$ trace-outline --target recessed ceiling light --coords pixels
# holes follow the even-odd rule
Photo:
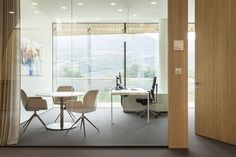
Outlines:
[[[123,9],[118,9],[118,12],[123,12]]]
[[[61,7],[62,10],[66,10],[68,8],[64,6]]]
[[[136,14],[131,15],[134,17],[135,17],[138,15]]]
[[[150,4],[155,5],[158,3],[156,1],[152,1],[151,3],[150,1]]]
[[[114,2],[110,3],[110,5],[115,6],[116,4],[117,3]]]
[[[98,17],[96,17],[96,20],[100,20],[100,18]]]
[[[9,14],[15,14],[15,12],[13,11],[9,11]]]
[[[82,6],[84,4],[80,2],[78,3],[77,4],[77,5]]]
[[[32,5],[37,6],[38,4],[39,3],[33,2],[32,1]]]
[[[38,14],[40,12],[36,10],[37,11],[35,11],[32,13]]]

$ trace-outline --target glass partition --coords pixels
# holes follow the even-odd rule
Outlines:
[[[93,89],[98,89],[100,90],[98,102],[102,105],[101,103],[109,103],[110,101],[109,91],[115,87],[115,78],[118,73],[123,71],[124,56],[123,53],[123,36],[116,27],[120,28],[121,24],[73,24],[72,36],[70,30],[68,33],[65,28],[70,27],[70,24],[60,24],[61,28],[57,31],[58,24],[53,24],[54,31],[53,36],[54,54],[54,74],[53,78],[54,84],[54,88],[60,85],[66,85],[72,81],[74,86],[76,90],[81,91],[87,91]],[[71,44],[63,44],[66,43],[71,42],[72,39],[72,54],[64,52],[71,49]],[[101,29],[104,32],[100,32]],[[106,31],[111,33],[105,33]],[[112,32],[113,28],[115,30]]]
[[[96,109],[90,110],[88,112],[68,109],[69,100],[59,104],[50,97],[43,97],[47,103],[47,108],[37,113],[45,123],[46,127],[43,127],[40,121],[34,120],[29,124],[27,121],[33,113],[28,111],[22,106],[21,117],[21,135],[19,145],[24,146],[139,146],[167,146],[167,115],[168,111],[167,56],[167,0],[150,1],[142,0],[21,0],[21,40],[23,61],[21,67],[21,88],[24,89],[29,96],[42,96],[42,93],[52,93],[56,92],[59,86],[73,86],[76,92],[81,92],[85,93],[92,89],[99,90]],[[152,101],[149,108],[154,111],[150,115],[150,125],[146,125],[148,114],[145,112],[147,108],[147,104],[142,105],[137,99],[142,99],[147,97],[144,95],[132,96],[114,96],[113,103],[113,107],[111,110],[111,91],[116,85],[116,77],[121,73],[122,81],[122,85],[129,89],[138,88],[142,88],[149,91],[151,87],[153,77],[157,75],[158,89],[157,101]],[[92,122],[86,121],[86,125],[80,122],[73,126],[66,135],[67,129],[57,127],[57,131],[48,129],[48,126],[54,124],[58,126],[58,123],[72,124],[81,118],[81,115],[86,117]],[[84,95],[76,98],[77,103],[83,102]],[[114,116],[114,123],[111,125],[111,117]],[[138,111],[143,111],[144,115],[137,115],[142,113]],[[153,116],[157,111],[159,116]],[[27,127],[26,133],[22,131]],[[96,126],[99,131],[92,127]],[[60,97],[61,102],[64,97]],[[87,136],[83,136],[85,131]]]
[[[131,24],[122,23],[84,24],[75,23],[71,24],[64,23],[61,24],[53,23],[53,69],[54,73],[53,78],[53,83],[54,89],[61,85],[70,84],[72,81],[76,90],[85,91],[92,89],[99,89],[100,91],[98,102],[100,105],[111,102],[110,101],[109,91],[116,86],[115,78],[120,72],[122,76],[122,82],[124,86],[124,71],[126,71],[127,88],[143,88],[149,90],[153,77],[156,76],[159,78],[158,72],[159,64],[159,24],[155,24],[143,23],[139,24],[135,23]],[[124,45],[125,39],[128,39],[126,49],[127,51],[125,56],[124,52]],[[124,25],[126,25],[127,32],[128,34],[124,34]],[[118,97],[115,102],[120,102]],[[124,68],[124,64],[126,64],[126,68]]]

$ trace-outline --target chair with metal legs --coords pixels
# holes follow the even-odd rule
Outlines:
[[[66,92],[70,91],[73,92],[74,90],[73,86],[60,86],[57,88],[57,92]],[[77,100],[77,97],[75,96],[73,97],[67,97],[63,98],[64,102],[65,103],[67,102],[65,101],[72,100]],[[75,116],[69,111],[66,110],[66,107],[64,103],[64,111],[65,109],[70,117],[71,117],[72,121],[74,121]],[[60,101],[57,97],[53,97],[53,101],[55,105],[60,105]],[[59,119],[60,115],[61,114],[59,114],[56,119],[55,122]]]
[[[158,88],[158,84],[156,83],[157,77],[154,77],[153,80],[153,82],[151,90],[149,92],[149,99],[150,105],[157,103],[157,96]],[[142,105],[146,106],[146,108],[144,110],[140,111],[137,112],[138,115],[141,115],[142,118],[145,116],[143,115],[147,113],[147,101],[148,103],[147,98],[139,98],[137,99],[136,100],[137,103],[141,103]],[[152,115],[154,115],[157,119],[159,115],[159,112],[151,109],[149,109],[149,113]]]
[[[85,119],[88,122],[99,132],[99,130],[85,115],[85,113],[88,113],[96,111],[96,99],[99,91],[97,90],[91,90],[87,92],[83,99],[83,103],[82,101],[75,101],[73,100],[67,101],[66,105],[66,109],[71,112],[81,113],[82,114],[81,117],[78,118],[78,120],[76,120],[69,130],[67,130],[66,134],[81,120],[80,130],[81,129],[83,128],[84,133],[84,137],[86,137],[85,124]]]
[[[47,104],[46,100],[42,99],[42,97],[28,97],[26,93],[21,88],[21,97],[22,103],[26,111],[31,111],[35,112],[33,114],[26,122],[23,126],[23,132],[25,132],[27,128],[35,116],[36,117],[37,117],[46,129],[46,126],[42,119],[41,119],[37,113],[37,111],[42,110],[47,110]]]

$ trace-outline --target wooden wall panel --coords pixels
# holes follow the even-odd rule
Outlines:
[[[3,49],[2,45],[3,47],[2,43],[3,45],[3,22],[2,24],[3,18],[3,1],[0,1],[0,23],[1,21],[0,28],[0,57]]]
[[[3,53],[3,25],[2,20],[3,22],[3,1],[1,0],[0,3],[0,81],[2,78],[1,79],[2,75],[1,77],[2,73],[2,66],[1,61],[2,63],[2,57],[1,57]],[[2,87],[1,83],[0,82],[0,91]],[[2,98],[1,97],[1,93],[0,96],[0,101]]]
[[[169,148],[188,148],[188,121],[187,98],[187,75],[188,77],[187,68],[187,43],[188,21],[188,0],[168,0],[168,14],[169,44],[168,65],[169,70],[168,74],[169,82],[168,86],[169,98],[168,124],[169,128],[168,129],[168,136]],[[173,46],[174,40],[184,40],[184,51],[174,51]],[[175,68],[182,68],[182,75],[176,75],[175,73]]]
[[[236,144],[236,67],[236,24],[236,0],[197,0],[196,3],[196,72],[196,81],[200,83],[199,88],[196,89],[196,134],[219,140],[227,143]]]

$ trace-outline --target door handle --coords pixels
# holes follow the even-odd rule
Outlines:
[[[200,82],[195,82],[195,88],[198,88],[200,86]]]

